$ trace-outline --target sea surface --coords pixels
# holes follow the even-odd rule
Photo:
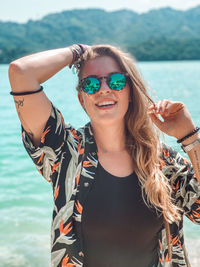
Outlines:
[[[38,173],[30,158],[27,155],[21,141],[21,130],[19,120],[16,113],[12,96],[9,95],[10,87],[8,79],[8,65],[0,65],[0,267],[50,267],[50,237],[51,219],[53,207],[53,201],[51,185]],[[138,64],[139,69],[146,82],[149,89],[154,100],[167,99],[184,102],[187,106],[191,114],[196,125],[200,125],[200,61],[179,61],[175,62],[143,62]],[[83,125],[89,120],[78,102],[75,88],[77,81],[76,74],[71,70],[66,68],[43,84],[45,92],[53,103],[62,111],[65,121],[69,121],[73,126],[78,127]],[[186,218],[184,220],[184,228],[186,243],[186,247],[193,267],[200,267],[200,226],[194,224]],[[175,139],[171,137],[166,137],[165,142],[177,150],[184,155]]]

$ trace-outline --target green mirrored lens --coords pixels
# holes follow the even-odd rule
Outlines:
[[[89,94],[93,94],[97,92],[98,91],[100,87],[100,83],[98,79],[94,77],[87,77],[89,78],[85,78],[82,83],[82,88],[84,91],[85,92]]]
[[[108,81],[109,86],[111,89],[118,90],[122,90],[124,87],[126,83],[126,76],[124,74],[120,73],[115,73],[111,75]]]

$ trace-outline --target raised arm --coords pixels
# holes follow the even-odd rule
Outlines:
[[[9,77],[12,90],[15,93],[28,92],[33,91],[37,91],[40,87],[40,85],[54,75],[63,68],[71,63],[73,59],[73,54],[71,48],[67,47],[68,48],[61,48],[42,52],[23,57],[12,62],[9,67]],[[18,115],[22,125],[32,140],[35,146],[39,146],[43,130],[51,112],[51,103],[43,91],[40,92],[27,95],[15,96],[14,95],[14,99]]]

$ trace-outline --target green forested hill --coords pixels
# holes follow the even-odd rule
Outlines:
[[[66,46],[75,43],[85,43],[89,44],[102,43],[108,43],[120,46],[134,54],[138,60],[166,60],[189,59],[200,59],[200,5],[198,7],[184,11],[180,11],[169,8],[164,8],[156,10],[152,10],[146,13],[138,14],[129,10],[122,10],[111,12],[107,12],[101,9],[88,9],[72,10],[54,14],[47,15],[40,20],[34,21],[31,20],[24,24],[8,22],[0,22],[0,63],[7,63],[14,59],[33,52],[54,48]]]

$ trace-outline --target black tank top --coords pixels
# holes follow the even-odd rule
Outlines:
[[[84,246],[84,267],[152,267],[157,265],[158,259],[158,239],[157,234],[163,226],[163,216],[158,216],[155,210],[147,207],[142,198],[141,188],[139,184],[138,178],[135,173],[125,177],[117,177],[110,174],[99,164],[98,165],[95,180],[84,205],[82,216],[83,248]]]

